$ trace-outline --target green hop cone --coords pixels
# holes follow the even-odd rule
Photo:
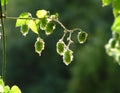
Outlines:
[[[55,24],[51,22],[49,22],[46,26],[46,27],[45,31],[46,35],[51,35],[49,34],[53,33],[53,31],[55,28]]]
[[[65,50],[65,43],[61,40],[59,40],[56,45],[56,49],[58,54],[63,55]]]
[[[69,65],[73,59],[73,54],[71,53],[73,53],[70,49],[66,49],[63,56],[63,62],[67,65]]]
[[[22,25],[21,28],[21,32],[23,36],[26,36],[28,34],[29,30],[29,29],[28,25],[24,24],[26,25]]]
[[[88,34],[85,32],[81,32],[83,31],[79,32],[77,37],[80,44],[82,44],[87,40]]]
[[[39,55],[40,57],[41,55],[41,54],[44,49],[45,42],[39,37],[38,37],[36,42],[35,43],[35,53],[36,51]]]

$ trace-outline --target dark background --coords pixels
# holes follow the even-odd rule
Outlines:
[[[7,38],[7,73],[6,82],[11,86],[15,84],[19,86],[24,93],[120,93],[120,68],[116,62],[110,57],[105,53],[105,49],[104,47],[108,40],[111,36],[111,26],[114,20],[112,12],[112,8],[110,6],[106,7],[102,7],[101,0],[9,0],[9,5],[8,3],[7,10],[8,16],[19,16],[20,13],[25,12],[31,12],[34,18],[37,10],[40,9],[44,9],[48,10],[53,14],[57,12],[60,14],[59,19],[66,27],[70,29],[78,27],[82,28],[85,31],[89,34],[88,40],[85,44],[81,45],[77,42],[76,37],[76,32],[73,36],[73,40],[76,42],[72,45],[72,49],[74,52],[74,60],[68,67],[64,64],[61,56],[56,53],[56,43],[62,35],[62,30],[59,25],[51,36],[47,36],[42,33],[42,37],[46,43],[45,49],[40,57],[35,53],[34,49],[34,45],[37,36],[31,32],[25,37],[20,33],[19,28],[15,28],[15,20],[5,20],[6,24]]]

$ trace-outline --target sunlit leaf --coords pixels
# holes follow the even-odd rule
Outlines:
[[[115,59],[120,66],[120,53],[118,53],[115,57]]]
[[[58,54],[63,55],[65,50],[65,43],[63,41],[59,40],[56,45],[56,49]]]
[[[9,93],[22,93],[18,86],[14,85],[13,87],[12,85],[11,91],[10,89]]]
[[[4,86],[4,84],[3,79],[0,79],[0,85]]]
[[[73,54],[71,53],[73,53],[70,49],[66,49],[63,56],[63,62],[67,65],[69,65],[73,59]]]
[[[4,92],[7,93],[9,93],[10,89],[10,87],[9,86],[5,86],[4,88]]]
[[[36,24],[34,20],[30,20],[29,23],[29,27],[34,33],[38,34],[38,29]]]
[[[120,16],[116,17],[114,22],[112,26],[112,31],[119,32],[120,32]]]
[[[35,23],[37,27],[37,29],[39,29],[41,20],[37,19],[36,18]]]
[[[84,43],[87,39],[88,35],[86,32],[80,31],[82,32],[79,32],[77,37],[80,44]]]
[[[113,37],[115,40],[119,40],[120,38],[120,33],[118,32],[112,32],[113,36]]]
[[[48,22],[47,18],[43,18],[42,20],[41,18],[40,25],[40,29],[45,30],[46,28],[46,26]]]
[[[119,13],[120,15],[120,0],[113,0],[113,11],[116,18]]]
[[[53,33],[53,31],[55,28],[55,24],[51,22],[49,22],[46,26],[46,27],[45,31],[46,35],[51,35],[49,34]]]
[[[40,57],[43,50],[44,50],[45,42],[42,40],[44,39],[42,39],[39,37],[38,37],[36,42],[35,43],[35,53],[36,51],[39,55]]]
[[[0,85],[0,93],[3,93],[4,91],[4,89],[2,85]]]
[[[102,0],[102,5],[105,6],[109,5],[111,1],[112,0]]]
[[[22,25],[21,28],[21,32],[23,36],[26,36],[28,34],[29,30],[29,29],[28,25]]]
[[[16,27],[18,27],[25,24],[28,24],[29,20],[28,18],[31,18],[31,14],[27,12],[23,12],[25,13],[21,13],[16,22]]]
[[[38,10],[36,14],[37,17],[40,18],[44,18],[47,14],[48,12],[45,10]]]
[[[109,41],[110,46],[111,48],[115,48],[117,42],[118,41],[113,38],[112,37]]]
[[[2,7],[3,6],[5,5],[8,4],[8,0],[1,0]]]

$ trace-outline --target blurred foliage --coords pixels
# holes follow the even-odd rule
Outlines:
[[[54,33],[50,36],[45,36],[43,31],[42,36],[46,43],[45,50],[40,58],[34,51],[34,41],[36,40],[36,36],[30,33],[26,38],[21,35],[18,28],[15,28],[15,20],[6,20],[7,42],[7,77],[6,79],[8,84],[12,86],[14,84],[18,85],[23,92],[24,93],[119,93],[120,91],[120,77],[119,73],[120,71],[120,67],[116,64],[114,60],[106,55],[104,47],[108,39],[111,35],[111,31],[110,28],[112,24],[113,20],[112,9],[111,7],[107,7],[103,8],[102,5],[101,0],[57,0],[49,1],[51,0],[36,0],[32,1],[28,0],[9,0],[9,3],[7,7],[8,16],[18,16],[22,12],[30,12],[35,15],[36,10],[40,9],[44,9],[48,10],[52,13],[58,12],[60,15],[60,19],[66,27],[70,28],[81,27],[84,31],[88,31],[89,35],[87,43],[83,45],[78,44],[77,40],[73,45],[71,49],[75,50],[74,55],[75,57],[73,62],[68,67],[64,65],[62,58],[56,53],[55,45],[58,40],[61,36],[61,28],[57,27]],[[72,38],[75,40],[76,36],[75,34]]]

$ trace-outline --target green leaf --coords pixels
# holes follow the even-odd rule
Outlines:
[[[110,46],[111,48],[115,48],[117,42],[118,41],[113,38],[112,37],[109,41]]]
[[[36,12],[36,16],[39,18],[44,18],[47,14],[48,12],[45,10],[39,10]]]
[[[112,26],[112,31],[116,32],[120,32],[120,16],[116,17],[114,22]]]
[[[4,86],[4,84],[3,79],[0,79],[0,85]]]
[[[115,40],[119,40],[120,38],[120,33],[116,32],[112,32],[113,36],[113,37]]]
[[[55,24],[51,22],[49,22],[46,26],[46,27],[45,31],[46,35],[51,35],[49,34],[53,33],[53,31],[55,28]]]
[[[63,55],[65,50],[65,43],[61,40],[59,40],[56,45],[56,49],[58,54]]]
[[[38,34],[38,30],[37,25],[34,20],[30,20],[29,23],[29,27],[34,33]]]
[[[73,53],[70,49],[66,49],[63,56],[63,62],[67,65],[69,65],[73,59],[73,55],[71,54]]]
[[[4,89],[2,85],[0,85],[0,93],[4,93]]]
[[[28,34],[29,30],[29,29],[28,25],[24,24],[26,25],[22,25],[21,28],[21,32],[23,36],[26,36]]]
[[[80,31],[82,32],[79,32],[77,37],[80,44],[84,43],[87,39],[88,35],[86,32]]]
[[[44,39],[42,39],[39,37],[38,37],[36,42],[35,43],[35,53],[36,51],[39,55],[40,57],[43,50],[44,50],[45,42],[42,40]]]
[[[1,0],[2,7],[3,6],[5,5],[8,4],[8,0]]]
[[[118,53],[117,55],[116,53],[115,59],[120,66],[120,53]]]
[[[29,20],[30,17],[31,19],[31,14],[27,12],[23,12],[25,13],[21,13],[16,22],[16,27],[18,27],[25,24],[28,24]],[[28,18],[28,19],[27,20],[27,18]]]
[[[111,2],[111,0],[102,0],[102,6],[106,6],[110,4]]]
[[[38,30],[40,26],[40,22],[41,22],[38,18],[37,20],[36,18],[35,23],[37,27]]]
[[[10,87],[9,86],[5,86],[4,89],[4,93],[9,93],[10,89]]]
[[[44,19],[41,19],[40,25],[40,29],[45,30],[46,28],[46,26],[48,22],[47,18],[42,18]]]
[[[12,85],[11,91],[10,89],[9,93],[22,93],[18,86],[14,85],[13,87]]]
[[[119,13],[120,15],[120,0],[113,0],[113,11],[116,18]]]

